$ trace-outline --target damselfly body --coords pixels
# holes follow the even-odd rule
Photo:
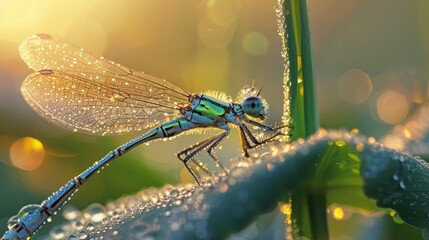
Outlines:
[[[41,116],[54,124],[73,131],[99,135],[110,135],[143,130],[150,127],[146,133],[116,148],[66,184],[39,205],[31,205],[24,207],[18,215],[10,219],[8,231],[4,234],[3,239],[25,239],[31,235],[70,198],[72,194],[92,176],[112,161],[140,144],[157,139],[171,137],[192,129],[207,128],[217,128],[223,131],[176,154],[199,185],[200,181],[198,174],[188,164],[198,164],[193,157],[205,149],[210,156],[226,173],[227,171],[213,154],[214,148],[230,134],[230,125],[237,125],[240,133],[243,152],[248,157],[248,150],[271,140],[280,134],[280,127],[274,128],[260,123],[267,117],[267,104],[255,88],[245,88],[240,93],[240,102],[229,102],[204,93],[192,94],[165,80],[150,76],[141,72],[137,72],[45,34],[39,34],[26,39],[20,46],[19,50],[22,58],[35,72],[27,77],[21,87],[22,94],[31,107]],[[253,135],[246,123],[272,133],[269,137],[259,140]]]

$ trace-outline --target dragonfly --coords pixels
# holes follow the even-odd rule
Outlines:
[[[239,92],[238,101],[233,102],[222,93],[212,92],[193,94],[170,82],[128,68],[47,34],[38,34],[30,37],[22,42],[19,48],[20,55],[29,67],[35,71],[24,80],[21,89],[24,98],[33,110],[51,123],[72,131],[98,135],[110,135],[147,130],[144,134],[114,149],[90,167],[69,181],[40,204],[27,205],[15,216],[9,220],[9,230],[5,232],[2,239],[25,239],[33,234],[57,211],[61,208],[72,195],[94,175],[110,163],[140,144],[159,139],[169,138],[191,130],[207,128],[216,128],[222,131],[177,153],[177,156],[198,184],[201,185],[200,175],[191,168],[190,164],[200,165],[194,158],[196,154],[205,150],[213,161],[227,174],[227,170],[214,154],[214,149],[231,133],[231,125],[239,127],[242,149],[245,156],[249,156],[248,150],[264,144],[283,134],[281,130],[284,126],[272,127],[262,123],[268,116],[266,100],[260,96],[261,91],[253,87],[245,87]],[[248,125],[272,133],[260,140],[253,134]]]

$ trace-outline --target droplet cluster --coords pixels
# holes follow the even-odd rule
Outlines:
[[[21,57],[35,72],[27,77],[21,87],[21,91],[28,104],[40,115],[50,122],[69,130],[101,135],[108,135],[141,130],[160,123],[167,119],[178,115],[178,110],[181,105],[187,104],[190,94],[172,83],[137,71],[132,70],[66,42],[51,36],[38,34],[26,39],[19,47]]]
[[[247,159],[232,158],[228,176],[222,174],[204,178],[201,186],[189,185],[167,186],[160,189],[149,188],[131,196],[121,198],[104,206],[99,204],[93,204],[81,212],[73,208],[66,208],[62,214],[69,222],[52,229],[49,238],[58,239],[153,239],[161,238],[166,239],[173,239],[178,236],[188,236],[208,239],[218,235],[211,227],[213,216],[220,213],[227,219],[221,218],[226,222],[231,219],[238,219],[250,221],[246,216],[249,207],[258,206],[261,200],[266,201],[267,195],[260,196],[257,191],[280,191],[274,186],[270,186],[265,183],[276,183],[289,180],[292,173],[284,166],[289,161],[309,161],[310,165],[303,165],[302,172],[307,168],[317,167],[318,163],[312,160],[327,148],[334,145],[339,148],[352,147],[361,160],[360,174],[363,179],[365,194],[376,200],[378,207],[395,209],[393,216],[397,221],[401,219],[423,229],[429,222],[428,200],[429,196],[429,164],[418,158],[388,148],[376,142],[374,138],[365,138],[356,130],[348,131],[329,131],[322,129],[305,141],[301,139],[289,144],[279,143],[265,145],[256,151],[255,155]],[[342,219],[346,217],[344,210],[334,208],[332,213],[335,218]],[[294,179],[294,183],[305,180],[301,171]],[[286,191],[292,191],[298,184],[292,184]],[[294,220],[290,219],[288,223],[294,225]],[[222,196],[231,200],[226,203]],[[224,209],[224,204],[232,206]],[[287,208],[279,210],[288,212]],[[282,190],[286,187],[278,185]],[[288,233],[295,235],[294,231]],[[332,164],[344,164],[340,162]]]
[[[283,107],[282,124],[290,127],[282,130],[287,133],[291,130],[290,125],[291,127],[293,123],[293,119],[291,117],[291,101],[290,88],[292,83],[290,77],[290,64],[288,52],[287,33],[285,30],[287,26],[285,20],[286,18],[283,7],[284,7],[284,0],[277,0],[277,4],[276,4],[274,9],[277,17],[277,28],[278,28],[277,32],[281,38],[282,46],[281,55],[284,61],[283,84],[284,103]],[[290,140],[289,135],[285,134],[283,139],[287,142]]]

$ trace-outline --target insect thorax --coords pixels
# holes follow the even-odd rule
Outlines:
[[[182,114],[189,120],[193,122],[201,124],[203,126],[217,126],[220,124],[224,124],[230,120],[233,114],[231,103],[227,103],[206,95],[204,94],[194,94],[192,98],[191,106],[183,109]]]

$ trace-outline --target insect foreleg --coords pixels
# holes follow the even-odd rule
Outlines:
[[[260,141],[257,139],[256,138],[247,127],[245,124],[240,124],[242,125],[239,125],[241,139],[242,143],[243,151],[246,157],[250,156],[249,155],[247,150],[250,149],[254,148],[263,144],[270,141],[276,137],[282,134],[282,133],[279,132],[270,137],[267,138],[261,141]],[[253,145],[249,142],[249,138],[253,144]]]
[[[286,127],[288,127],[288,125],[283,125],[278,127],[274,127],[274,128],[255,121],[247,118],[243,118],[243,120],[252,125],[265,130],[268,131],[276,131]]]

